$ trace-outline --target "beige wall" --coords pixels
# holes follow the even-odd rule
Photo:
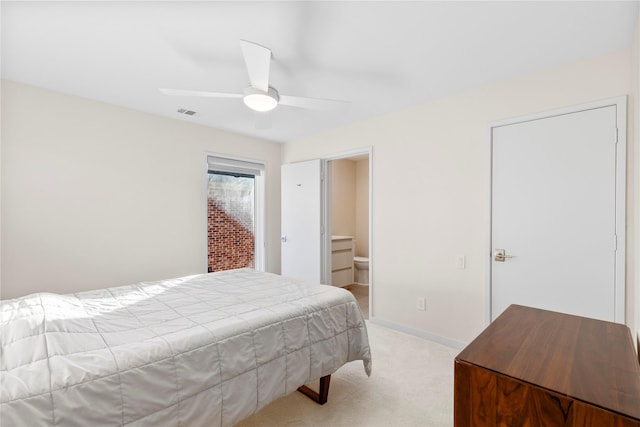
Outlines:
[[[369,158],[356,160],[348,159],[332,160],[332,235],[353,236],[355,240],[355,256],[369,257]]]
[[[39,291],[68,292],[206,272],[206,177],[205,155],[207,151],[267,162],[267,270],[278,273],[280,268],[280,145],[188,123],[134,111],[3,80],[2,94],[2,299]]]
[[[355,162],[356,208],[356,241],[355,256],[369,257],[369,158],[364,159],[360,159]]]
[[[628,282],[636,285],[628,288],[628,297],[632,299],[635,295],[635,325],[631,325],[633,330],[638,330],[638,343],[640,347],[640,225],[638,224],[640,212],[640,12],[639,10],[632,48],[632,98],[630,104],[630,121],[629,119],[631,141],[628,145],[628,165],[629,169],[628,180],[628,203],[634,206],[633,211],[628,211],[627,222],[629,234],[633,235],[633,239],[627,245],[630,250],[628,256],[629,264],[636,267],[628,269]]]
[[[331,165],[332,177],[332,186],[331,190],[332,200],[332,235],[351,236],[355,238],[356,230],[356,210],[355,163],[351,160],[341,159],[332,161]]]
[[[485,327],[485,264],[487,224],[488,141],[486,136],[489,122],[631,93],[631,50],[624,50],[464,93],[400,112],[286,144],[283,148],[283,163],[325,157],[366,146],[373,146],[373,206],[372,231],[373,317],[377,320],[460,346],[472,339]],[[628,301],[628,321],[634,323],[636,299]],[[466,255],[466,270],[455,269],[456,255]],[[416,311],[416,297],[426,296],[427,311]],[[635,205],[629,205],[629,215],[638,215]],[[629,191],[639,191],[634,181]],[[628,268],[636,269],[634,258]],[[636,235],[627,238],[634,245]],[[627,283],[633,290],[637,283]]]

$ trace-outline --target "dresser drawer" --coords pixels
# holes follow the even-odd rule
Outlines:
[[[353,268],[353,257],[352,259],[353,252],[349,250],[344,250],[346,251],[334,252],[332,254],[332,271],[348,268]]]
[[[351,239],[335,239],[337,240],[332,240],[332,251],[348,250],[352,250],[353,248],[353,240]]]
[[[353,268],[348,269],[340,270],[332,272],[332,284],[336,286],[344,286],[349,285],[353,283]]]

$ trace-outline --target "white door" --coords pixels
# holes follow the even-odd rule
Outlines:
[[[610,321],[624,322],[624,268],[620,242],[625,236],[615,235],[624,227],[624,193],[624,174],[620,177],[620,160],[624,150],[617,137],[618,104],[492,127],[491,237],[490,300],[491,321],[513,303]],[[505,259],[495,253],[500,249],[504,250]]]
[[[281,213],[281,275],[291,277],[314,283],[322,283],[322,225],[321,221],[322,205],[322,165],[320,159],[283,165],[281,173],[281,196],[282,202]]]

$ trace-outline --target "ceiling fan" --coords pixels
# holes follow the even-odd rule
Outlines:
[[[246,106],[254,111],[265,112],[272,110],[279,105],[308,109],[327,110],[347,107],[350,102],[337,100],[312,98],[282,95],[274,88],[269,85],[270,62],[272,54],[270,49],[249,41],[241,40],[240,42],[242,51],[249,77],[250,85],[244,89],[244,93],[231,93],[161,88],[159,90],[166,95],[177,96],[187,96],[221,98],[242,98]]]

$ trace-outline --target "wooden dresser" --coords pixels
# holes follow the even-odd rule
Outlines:
[[[629,329],[623,325],[526,307],[512,305],[455,358],[454,427],[509,426],[545,426],[640,427],[640,367]]]

